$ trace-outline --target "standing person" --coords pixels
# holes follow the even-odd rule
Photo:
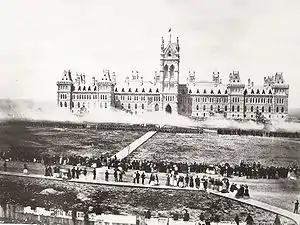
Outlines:
[[[155,179],[156,183],[154,184],[159,185],[159,180],[157,172],[155,175]]]
[[[238,225],[239,225],[240,220],[238,215],[237,213],[234,219],[235,223]]]
[[[189,178],[188,174],[186,174],[185,181],[185,185],[183,186],[188,187],[189,185]]]
[[[79,167],[77,167],[76,172],[76,178],[79,179],[80,171]]]
[[[246,218],[246,225],[253,225],[254,223],[254,221],[250,213],[248,213],[248,216]]]
[[[94,168],[93,171],[93,180],[97,179],[96,178],[96,168]]]
[[[114,173],[115,182],[118,182],[118,174],[116,169],[115,168]]]
[[[133,182],[135,185],[136,179],[136,172],[134,172],[133,175]]]
[[[294,206],[294,213],[297,214],[298,214],[299,205],[299,201],[297,199]]]
[[[183,221],[189,221],[190,217],[190,216],[186,209],[185,208],[185,213],[183,215]]]
[[[108,169],[107,171],[106,169],[105,176],[105,181],[108,181],[109,175]]]
[[[73,180],[75,177],[75,175],[76,171],[74,166],[71,171],[72,175]]]
[[[143,186],[144,185],[145,177],[146,177],[144,171],[141,176],[142,182]]]
[[[205,192],[207,191],[208,181],[205,179],[204,178],[203,185]]]
[[[125,174],[125,173],[122,169],[119,173],[119,182],[120,182],[124,181],[122,180],[123,178],[123,174]]]
[[[190,187],[190,188],[194,188],[194,181],[193,176],[190,176],[190,185],[189,183]]]
[[[23,173],[27,174],[28,172],[28,168],[26,164],[24,164],[24,166]]]
[[[88,169],[84,168],[83,173],[85,180],[87,180],[87,170]]]
[[[195,179],[195,184],[197,189],[201,188],[200,187],[200,177],[199,179],[198,174]]]
[[[136,180],[137,184],[139,184],[140,176],[139,172],[137,170],[136,175]]]
[[[168,172],[166,182],[166,186],[170,186],[170,174]]]
[[[244,192],[244,198],[250,198],[248,186],[246,184]]]
[[[7,170],[7,164],[5,160],[3,165],[4,169],[5,173]]]

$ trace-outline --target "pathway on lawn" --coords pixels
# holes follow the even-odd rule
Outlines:
[[[120,160],[125,158],[126,157],[135,150],[148,140],[154,135],[158,132],[156,131],[150,131],[144,134],[144,135],[137,139],[133,142],[127,146],[125,148],[114,155],[111,157],[113,158],[115,157]]]
[[[34,174],[28,174],[12,172],[8,172],[0,171],[0,175],[26,177],[41,179],[45,179],[78,183],[93,184],[97,184],[114,186],[131,187],[147,188],[158,189],[179,190],[202,191],[198,189],[192,188],[187,187],[183,189],[178,187],[161,185],[157,186],[153,186],[146,184],[144,185],[140,184],[136,184],[124,182],[118,182],[104,181],[94,180],[76,179],[66,180],[61,178],[47,177],[42,175]],[[300,225],[300,214],[294,214],[293,212],[276,207],[253,199],[236,199],[232,193],[223,193],[211,190],[208,191],[208,192],[215,195],[226,198],[252,206],[257,207],[270,212],[286,217],[294,221],[298,225]]]

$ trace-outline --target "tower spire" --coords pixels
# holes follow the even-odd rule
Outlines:
[[[168,32],[169,32],[169,38],[170,36],[169,42],[171,42],[171,27]]]

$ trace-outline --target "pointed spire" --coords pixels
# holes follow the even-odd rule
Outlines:
[[[170,43],[171,41],[171,27],[168,32],[169,32],[169,38],[170,36],[169,41]]]
[[[164,40],[162,36],[162,39],[161,50],[165,49],[164,48]]]

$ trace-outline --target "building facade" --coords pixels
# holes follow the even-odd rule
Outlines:
[[[212,78],[212,82],[199,82],[195,80],[195,71],[190,71],[188,75],[186,84],[179,84],[180,52],[179,39],[172,43],[171,36],[166,44],[162,37],[160,59],[160,70],[155,72],[154,77],[152,81],[145,81],[138,71],[132,71],[131,77],[126,77],[125,82],[117,82],[115,73],[105,69],[99,79],[91,76],[91,80],[84,74],[77,74],[74,76],[70,71],[64,71],[62,77],[57,83],[57,103],[59,107],[66,108],[75,113],[79,113],[83,111],[89,111],[99,108],[118,108],[134,114],[143,114],[146,112],[151,112],[160,111],[194,117],[205,118],[218,116],[233,119],[255,119],[258,113],[262,114],[266,119],[279,118],[285,118],[288,113],[288,106],[289,86],[285,81],[282,73],[277,73],[271,77],[265,77],[262,85],[255,85],[249,78],[247,85],[241,82],[239,71],[234,71],[229,74],[229,83],[223,85],[219,72],[213,72]]]

